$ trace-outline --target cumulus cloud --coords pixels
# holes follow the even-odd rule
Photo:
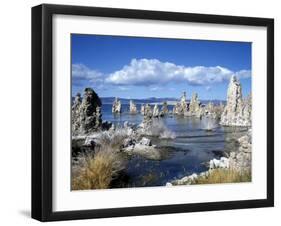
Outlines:
[[[114,72],[110,74],[105,80],[108,83],[118,85],[141,85],[145,86],[149,85],[151,86],[157,84],[165,84],[169,82],[173,82],[177,83],[186,82],[191,85],[208,85],[225,81],[228,81],[232,75],[236,75],[239,78],[247,78],[251,76],[251,71],[245,70],[234,72],[224,67],[219,66],[209,67],[202,66],[188,67],[181,65],[177,65],[173,63],[167,62],[162,62],[156,59],[132,59],[129,65],[125,65],[122,69]]]

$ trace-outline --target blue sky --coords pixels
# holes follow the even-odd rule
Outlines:
[[[164,39],[110,36],[84,35],[72,34],[71,38],[72,42],[72,96],[79,92],[83,93],[84,87],[91,87],[97,92],[100,97],[108,97],[137,98],[160,97],[179,97],[185,90],[189,99],[193,92],[197,92],[200,99],[216,99],[225,100],[229,78],[234,74],[238,77],[242,85],[243,95],[247,95],[251,90],[251,43],[195,40]]]

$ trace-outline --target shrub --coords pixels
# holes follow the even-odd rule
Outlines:
[[[108,147],[115,150],[119,150],[120,148],[123,144],[125,139],[133,136],[133,130],[130,128],[116,128],[115,130],[111,132],[107,131],[103,132],[99,135],[97,139],[97,143],[101,145],[103,147]]]
[[[109,188],[112,180],[118,176],[118,173],[125,168],[125,161],[121,158],[120,154],[107,146],[106,148],[100,148],[100,150],[96,151],[95,154],[91,153],[84,154],[79,157],[78,164],[73,167],[72,182],[72,190],[98,189],[104,189]]]
[[[225,169],[220,168],[212,170],[211,170],[209,175],[207,176],[200,176],[195,180],[194,184],[205,184],[224,183],[229,183],[246,182],[250,182],[251,180],[251,172],[249,171],[239,171],[231,169]]]

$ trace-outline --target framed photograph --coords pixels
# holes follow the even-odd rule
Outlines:
[[[152,11],[43,4],[32,8],[32,217],[41,221],[112,217],[247,208],[274,206],[274,19]]]

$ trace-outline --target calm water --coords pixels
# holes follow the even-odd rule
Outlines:
[[[168,116],[161,119],[167,127],[176,134],[176,139],[162,139],[152,138],[152,143],[163,148],[164,159],[160,161],[156,160],[149,160],[139,156],[133,156],[129,157],[126,171],[127,177],[123,180],[127,180],[122,184],[117,184],[116,187],[127,187],[154,186],[164,185],[169,181],[194,173],[198,173],[207,170],[205,163],[214,158],[219,158],[226,153],[237,149],[237,143],[235,139],[245,134],[246,130],[243,128],[220,127],[217,123],[217,127],[214,130],[209,132],[204,129],[206,121],[190,117],[170,117]],[[116,125],[122,125],[126,121],[137,124],[141,123],[143,117],[141,114],[131,115],[126,112],[129,107],[128,105],[122,105],[123,109],[123,113],[119,115],[113,115],[111,112],[111,105],[106,104],[102,106],[103,120],[107,120],[110,121]],[[138,111],[141,105],[137,105]],[[172,109],[171,105],[168,109]]]

